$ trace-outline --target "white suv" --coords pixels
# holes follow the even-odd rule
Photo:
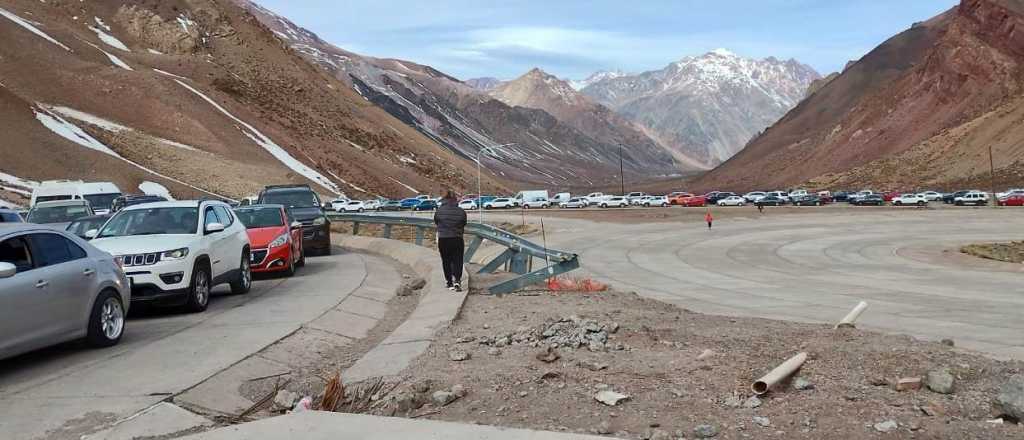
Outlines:
[[[988,204],[988,195],[985,193],[976,191],[972,191],[960,197],[956,197],[954,200],[955,205],[959,206],[970,205],[983,206]]]
[[[190,311],[201,312],[207,308],[211,290],[216,285],[229,283],[233,294],[246,294],[251,287],[250,244],[246,228],[234,215],[229,205],[220,201],[202,200],[151,203],[133,206],[121,210],[97,231],[89,231],[86,235],[96,237],[89,243],[115,256],[122,265],[131,285],[132,301],[186,306]]]

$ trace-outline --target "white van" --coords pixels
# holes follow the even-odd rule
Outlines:
[[[66,200],[71,200],[80,198],[77,188],[77,186],[85,183],[83,181],[59,180],[42,181],[33,191],[29,207],[33,207],[38,203],[42,202]]]
[[[524,202],[530,202],[537,201],[541,199],[545,200],[545,201],[549,199],[549,195],[547,190],[531,190],[529,191],[520,191],[513,197],[513,201],[515,206],[522,206]]]
[[[114,200],[122,194],[119,188],[111,182],[86,182],[79,180],[53,180],[41,182],[33,192],[30,204],[34,207],[38,203],[50,201],[83,199],[88,201],[97,215],[109,213]]]
[[[563,203],[568,202],[572,198],[570,193],[566,192],[562,192],[564,193],[559,193],[549,200],[554,206],[558,206]]]

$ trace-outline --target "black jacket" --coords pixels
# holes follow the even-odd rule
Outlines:
[[[456,201],[450,200],[446,200],[436,209],[434,217],[434,221],[437,227],[437,232],[438,238],[461,238],[464,233],[464,228],[467,223],[467,215],[465,211],[457,205]]]

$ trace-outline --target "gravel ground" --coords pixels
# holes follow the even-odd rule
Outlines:
[[[962,247],[961,252],[970,255],[987,259],[1005,262],[1016,263],[1024,263],[1024,242],[1011,242],[1009,243],[991,243],[973,244]]]
[[[610,435],[625,438],[697,438],[714,433],[716,438],[942,438],[971,439],[1024,438],[1024,425],[990,422],[1000,414],[992,405],[999,388],[1011,376],[1024,370],[1024,363],[996,361],[939,343],[921,342],[905,336],[890,336],[852,329],[833,330],[831,326],[702,315],[627,293],[605,292],[594,294],[536,292],[498,297],[470,295],[459,319],[406,371],[403,383],[388,398],[394,403],[374,413],[514,427]],[[751,382],[798,352],[808,352],[808,360],[799,373],[758,400],[752,399]],[[947,368],[955,380],[951,395],[928,390],[928,372]],[[920,390],[896,392],[893,385],[898,378],[920,377],[925,384]],[[630,396],[613,407],[594,400],[598,391],[612,391]],[[543,349],[554,341],[560,344],[550,352]]]

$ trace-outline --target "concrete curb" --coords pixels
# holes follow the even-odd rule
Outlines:
[[[367,353],[341,375],[344,383],[352,383],[380,376],[395,376],[407,367],[415,358],[424,353],[439,331],[447,327],[459,315],[467,294],[469,277],[465,269],[463,275],[467,287],[461,294],[448,291],[442,276],[438,274],[439,257],[433,250],[396,240],[336,234],[331,241],[346,248],[390,257],[412,268],[415,273],[426,281],[426,285],[421,291],[420,301],[407,320],[382,342]]]

